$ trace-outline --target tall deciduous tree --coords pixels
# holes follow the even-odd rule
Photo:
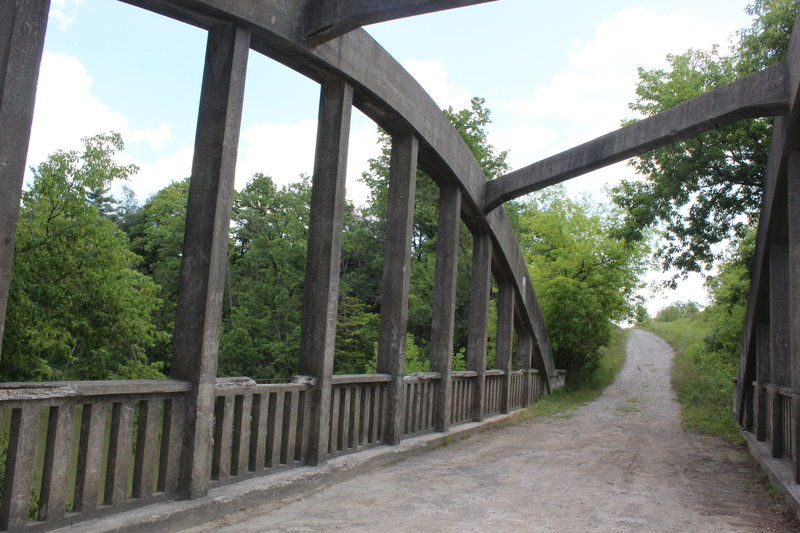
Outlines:
[[[637,306],[636,290],[640,288],[640,276],[646,268],[649,249],[644,242],[630,243],[613,237],[618,213],[591,204],[586,200],[570,200],[562,187],[553,187],[519,204],[516,219],[517,232],[546,323],[553,348],[556,365],[567,370],[571,382],[577,382],[595,372],[599,359],[599,348],[608,344],[614,323],[635,318]]]
[[[84,151],[56,152],[34,170],[32,186],[24,192],[18,226],[14,267],[0,370],[3,380],[105,379],[113,377],[160,377],[160,365],[148,364],[147,350],[159,341],[159,333],[152,323],[152,315],[160,306],[156,285],[146,276],[133,269],[142,259],[130,251],[127,237],[105,213],[111,211],[105,190],[114,179],[127,179],[137,168],[116,164],[113,155],[123,147],[119,134],[109,134],[85,139]]]
[[[633,160],[632,165],[645,180],[625,181],[613,190],[613,199],[625,211],[625,223],[619,233],[629,239],[642,239],[644,228],[660,227],[663,232],[663,246],[658,248],[657,256],[664,270],[674,268],[683,273],[709,269],[715,260],[715,245],[731,238],[740,239],[757,219],[771,131],[771,119],[742,120],[689,140],[650,152]],[[682,55],[668,55],[669,69],[639,70],[639,82],[636,90],[637,100],[629,107],[645,116],[651,116],[706,92],[764,68],[784,58],[798,2],[794,0],[758,0],[748,7],[748,13],[755,17],[751,27],[740,31],[729,54],[723,55],[716,47],[709,51],[690,50]]]
[[[307,179],[278,189],[270,177],[258,173],[234,198],[232,218],[232,242],[229,252],[229,269],[220,352],[219,371],[221,375],[246,375],[256,378],[288,377],[296,373],[302,305],[310,195],[310,185]]]

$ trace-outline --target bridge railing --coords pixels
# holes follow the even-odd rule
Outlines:
[[[305,451],[308,445],[308,393],[311,387],[308,383],[258,384],[248,378],[217,379],[215,396],[214,427],[210,478],[213,484],[226,484],[250,476],[273,472],[302,465]]]
[[[450,423],[454,425],[466,422],[471,421],[473,416],[473,403],[477,381],[479,377],[478,373],[474,371],[455,371],[451,373],[451,384]]]
[[[180,449],[189,383],[175,380],[6,384],[0,391],[0,460],[5,465],[0,500],[0,529],[39,531],[177,497]],[[301,380],[293,383],[259,384],[248,378],[221,378],[216,380],[211,453],[208,475],[213,487],[304,465],[309,436],[309,397],[315,383]],[[388,406],[389,375],[334,375],[330,419],[329,458],[383,444]],[[404,437],[412,437],[434,431],[435,388],[441,384],[441,374],[431,372],[404,375],[402,405]],[[451,372],[450,424],[456,425],[473,421],[473,408],[478,385],[478,372]],[[524,397],[534,404],[544,387],[536,369],[511,371],[511,410],[522,409]],[[504,370],[486,370],[487,393],[482,417],[500,413]]]
[[[175,496],[184,412],[184,396],[190,387],[188,383],[171,380],[158,381],[117,381],[50,383],[22,383],[6,386],[0,393],[0,413],[5,456],[0,505],[0,528],[7,530],[17,527],[71,521],[113,512]]]
[[[332,391],[329,448],[330,457],[356,451],[382,444],[386,419],[387,395],[390,376],[379,374],[373,375],[337,375],[332,378]]]
[[[435,388],[441,384],[441,374],[432,372],[410,374],[403,377],[402,413],[403,429],[403,436],[412,436],[432,432],[434,428],[434,412],[435,404],[434,400]]]

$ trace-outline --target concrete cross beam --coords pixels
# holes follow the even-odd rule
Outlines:
[[[553,156],[514,171],[486,184],[485,211],[490,211],[509,200],[573,178],[651,150],[681,141],[742,119],[785,114],[789,107],[789,92],[787,88],[787,64],[780,63],[753,75],[743,78],[646,119],[642,120]]]
[[[315,46],[349,32],[361,26],[438,11],[488,2],[493,0],[309,0],[306,5],[306,38],[308,43]]]

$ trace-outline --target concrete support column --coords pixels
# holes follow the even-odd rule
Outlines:
[[[404,372],[404,357],[407,323],[411,252],[417,165],[418,141],[412,134],[393,135],[389,182],[387,222],[381,295],[381,307],[377,367],[377,373],[391,374],[392,378],[389,388],[386,422],[383,439],[386,444],[396,444],[402,439],[402,380]]]
[[[517,355],[518,368],[525,371],[524,378],[523,403],[523,408],[526,408],[533,403],[532,393],[533,385],[532,376],[530,372],[533,350],[533,335],[527,330],[521,327],[518,331],[518,357]]]
[[[795,435],[799,435],[800,423],[800,151],[795,144],[791,146],[789,154],[787,168],[787,178],[788,252],[789,259],[788,272],[789,281],[788,286],[788,328],[790,333],[789,346],[789,352],[791,371],[792,405],[792,416],[791,425]],[[793,454],[794,460],[793,474],[795,483],[800,482],[800,438],[795,438]]]
[[[762,323],[757,326],[756,331],[757,338],[756,342],[757,358],[757,390],[755,391],[754,428],[757,440],[762,441],[766,440],[766,433],[768,416],[767,409],[767,394],[765,386],[770,381],[770,346],[769,327],[767,323]]]
[[[451,394],[450,373],[451,375],[455,312],[461,202],[461,192],[456,185],[443,185],[440,189],[436,251],[436,262],[434,278],[434,292],[432,306],[432,319],[430,353],[430,370],[441,374],[441,380],[436,388],[434,396],[434,430],[445,431],[449,428],[449,417]]]
[[[510,400],[510,386],[512,366],[512,360],[514,313],[514,292],[513,285],[503,281],[499,286],[497,309],[496,351],[495,368],[500,369],[505,373],[501,393],[501,413],[508,413]]]
[[[344,80],[323,84],[321,91],[311,200],[300,351],[299,374],[313,377],[317,381],[310,394],[310,409],[309,442],[305,459],[308,464],[317,465],[326,462],[329,436],[331,385],[337,320],[341,249],[344,215],[346,170],[353,90]]]
[[[485,381],[487,350],[488,326],[488,317],[491,283],[492,240],[488,233],[473,234],[473,248],[471,278],[467,357],[467,369],[477,373],[472,409],[472,421],[483,421],[483,407],[485,392]]]
[[[789,284],[789,259],[788,246],[783,243],[772,243],[769,250],[770,332],[770,370],[772,417],[772,453],[774,458],[782,457],[784,453],[783,446],[783,425],[779,389],[791,386],[790,334],[789,329],[789,301],[787,288]],[[742,390],[746,390],[746,383],[742,383]]]
[[[13,261],[17,222],[31,128],[37,84],[49,9],[50,0],[5,0],[0,3],[0,354],[2,350],[2,342]]]
[[[185,498],[195,498],[206,494],[209,486],[209,461],[213,427],[216,375],[218,359],[220,326],[233,189],[250,35],[248,31],[224,24],[209,31],[190,183],[181,269],[180,288],[173,345],[172,378],[190,381],[194,387],[188,396],[179,477],[179,494]]]

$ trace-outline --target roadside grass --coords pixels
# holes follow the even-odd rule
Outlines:
[[[518,417],[513,417],[518,421],[534,420],[543,417],[556,415],[570,417],[578,407],[586,404],[600,396],[607,386],[613,382],[624,364],[626,356],[626,346],[630,331],[618,328],[613,331],[611,340],[608,346],[601,349],[601,356],[599,368],[591,378],[578,383],[571,383],[568,374],[566,386],[549,395],[543,397],[534,405],[520,413]]]
[[[731,378],[735,370],[717,354],[707,352],[704,339],[712,332],[708,316],[704,311],[691,316],[667,322],[653,321],[640,326],[664,339],[675,351],[671,379],[673,389],[681,406],[681,416],[683,426],[704,433],[714,435],[736,444],[744,444],[740,434],[731,410],[732,387]]]

